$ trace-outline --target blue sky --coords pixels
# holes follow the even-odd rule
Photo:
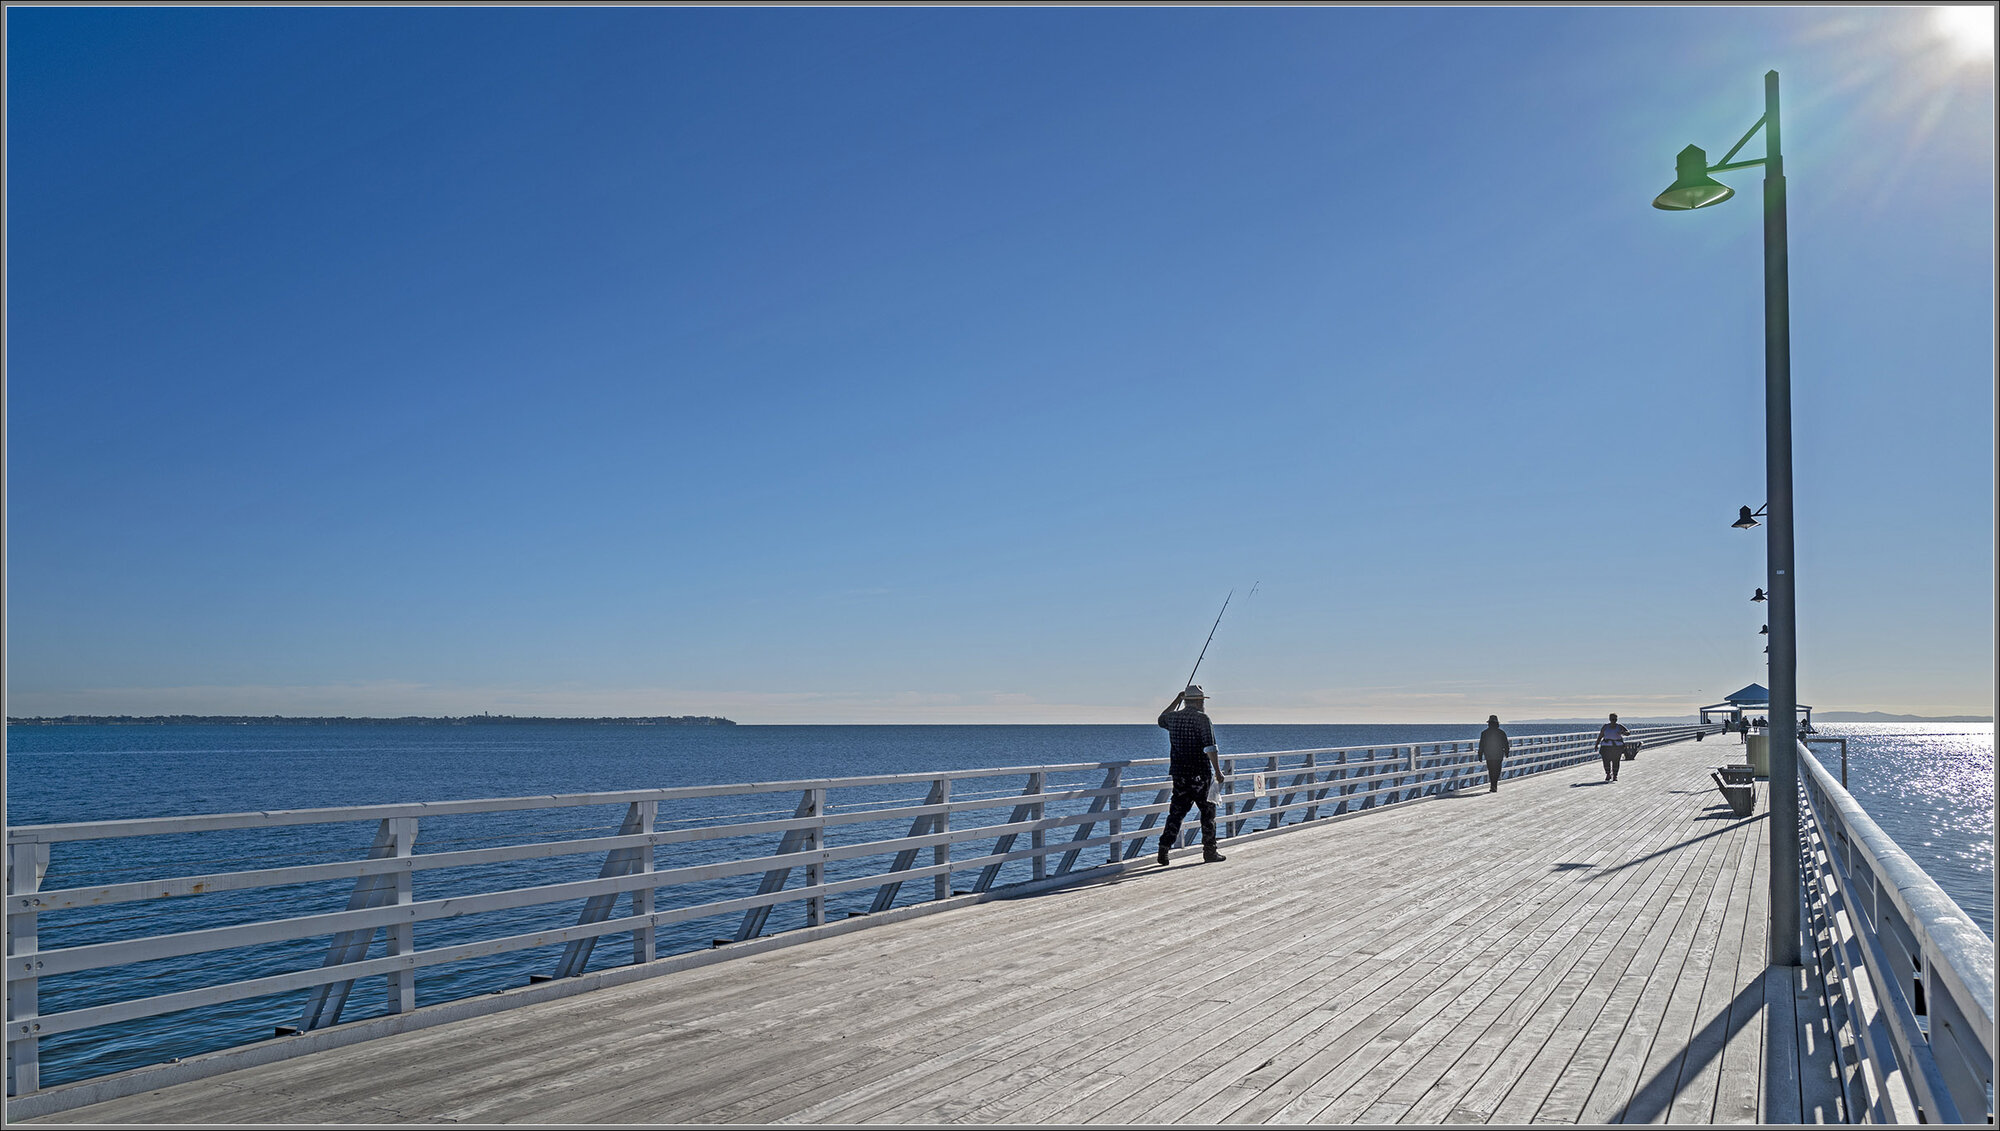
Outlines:
[[[1725,174],[1738,199],[1694,214],[1650,208],[1690,141],[1718,158],[1760,115],[1764,71],[1781,71],[1790,210],[1802,699],[1821,708],[1987,714],[1993,698],[1993,63],[1918,8],[677,9],[8,8],[7,713],[725,714],[744,722],[1143,722],[1177,691],[1226,592],[1237,592],[1201,672],[1225,721],[1405,722],[1685,712],[1762,676],[1763,533],[1730,530],[1737,506],[1763,502],[1760,173]]]

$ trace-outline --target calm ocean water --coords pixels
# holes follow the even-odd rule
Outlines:
[[[1154,726],[858,726],[618,727],[541,725],[512,727],[98,727],[8,728],[7,820],[18,824],[594,791],[1155,757],[1165,753],[1162,733]],[[1994,808],[1993,727],[1986,725],[1825,725],[1823,732],[1849,736],[1851,792],[1990,935],[1993,930]],[[44,1086],[243,1043],[296,1020],[303,996],[293,993],[52,1038],[43,1043]],[[159,840],[120,843],[116,852],[78,845],[57,845],[45,887],[357,857],[352,825],[320,833],[212,834],[199,850]],[[135,982],[184,988],[317,963],[324,939],[231,952],[227,959],[193,956],[43,981],[42,1008],[50,1012],[128,997]],[[1459,740],[1474,737],[1478,726],[1450,725],[1217,725],[1225,751],[1260,751]],[[196,900],[43,917],[43,946],[68,946],[157,931],[211,927],[215,913]],[[552,965],[560,947],[428,969],[419,980],[419,1005],[521,985],[527,972]],[[333,910],[323,890],[282,889],[233,903],[229,921]],[[420,852],[483,843],[483,836],[435,818],[424,821]],[[661,953],[699,949],[718,928],[712,919],[662,932]],[[492,924],[454,920],[418,937],[424,947],[495,932]],[[506,932],[575,922],[574,906],[513,914]],[[358,984],[344,1020],[380,1014],[379,979]],[[509,865],[516,880],[585,878],[554,866]],[[596,969],[630,958],[609,938],[590,963]],[[418,899],[450,893],[431,873],[420,873]],[[1514,736],[1575,731],[1575,726],[1515,726]],[[726,881],[708,899],[740,894],[742,881]],[[922,900],[929,886],[912,884],[899,901]],[[550,827],[528,830],[534,835],[589,835]],[[467,890],[495,890],[490,874]],[[792,925],[774,912],[771,929]],[[1837,749],[1822,754],[1838,770]]]

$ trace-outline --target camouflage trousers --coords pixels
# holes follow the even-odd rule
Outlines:
[[[1206,850],[1213,851],[1217,848],[1216,805],[1206,797],[1212,781],[1208,767],[1204,766],[1197,770],[1172,769],[1172,791],[1169,812],[1158,843],[1162,846],[1171,847],[1176,845],[1183,822],[1191,806],[1198,806],[1203,842]]]

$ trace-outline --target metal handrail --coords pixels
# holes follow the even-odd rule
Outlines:
[[[1890,1121],[1920,1118],[1929,1123],[1979,1122],[1991,1116],[1994,1065],[1995,967],[1993,940],[1883,831],[1808,748],[1801,744],[1803,812],[1812,818],[1802,830],[1802,871],[1825,926],[1825,949],[1853,1007],[1850,1023],[1869,1070],[1848,1081],[1851,1110],[1867,1110]]]
[[[804,903],[806,928],[828,924],[830,898],[875,894],[863,916],[894,907],[905,885],[929,880],[927,902],[1068,878],[1136,857],[1169,809],[1164,757],[612,792],[28,825],[7,829],[6,1053],[10,1096],[39,1091],[39,1041],[59,1034],[286,992],[312,991],[299,1031],[333,1026],[357,978],[387,978],[389,1013],[413,1011],[415,973],[449,963],[563,943],[554,978],[582,976],[597,939],[631,934],[634,964],[654,961],[660,929],[719,915],[741,915],[736,942],[762,935],[775,906]],[[1228,836],[1294,829],[1351,813],[1487,784],[1475,742],[1457,741],[1262,752],[1225,758],[1219,824]],[[376,822],[375,845],[360,858],[41,889],[54,846],[172,835],[278,830]],[[352,882],[343,908],[47,948],[40,936],[66,912],[198,897],[220,899],[295,885]],[[38,1002],[41,979],[315,938],[331,938],[323,961],[272,972],[232,968],[234,981],[44,1012]],[[462,817],[625,805],[624,823],[573,829],[592,835],[550,840],[530,828],[511,831],[516,843],[420,853],[416,834],[424,818]],[[586,904],[572,927],[513,921],[511,934],[417,944],[414,927],[483,913],[512,912],[580,900]],[[1594,757],[1595,732],[1517,738],[1503,774],[1510,777],[1556,769]],[[796,798],[796,807],[755,806],[753,820],[685,827],[688,817],[662,818],[661,805],[757,795]],[[598,877],[501,886],[538,862],[602,854]],[[418,899],[416,875],[465,868],[483,890]],[[833,803],[829,793],[926,784],[928,794]],[[954,782],[1023,778],[1019,792],[953,797]],[[688,844],[731,854],[660,868],[654,851]],[[1712,726],[1635,730],[1633,738],[1658,745],[1714,730]],[[730,848],[726,841],[776,836],[764,851]],[[675,888],[690,892],[693,902],[668,908],[655,901]],[[909,832],[876,839],[870,827],[905,820]],[[869,839],[833,844],[827,835],[844,829]],[[999,883],[1009,864],[1026,866],[1028,877]],[[977,875],[968,893],[953,888],[953,875]],[[953,850],[973,841],[992,842],[968,857]],[[369,957],[376,936],[387,936],[387,954]],[[988,810],[998,821],[965,823]]]

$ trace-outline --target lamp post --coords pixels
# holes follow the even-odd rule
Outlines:
[[[1799,878],[1796,650],[1786,199],[1780,140],[1779,77],[1775,69],[1765,75],[1765,113],[1717,165],[1709,166],[1704,152],[1691,144],[1676,157],[1676,182],[1655,199],[1655,207],[1668,210],[1691,210],[1722,202],[1734,192],[1708,174],[1760,165],[1764,167],[1764,232],[1767,525],[1767,598],[1770,604],[1769,627],[1770,732],[1769,737],[1770,928],[1767,958],[1771,966],[1801,965]],[[1765,157],[1732,163],[1731,159],[1761,129],[1764,133]]]

